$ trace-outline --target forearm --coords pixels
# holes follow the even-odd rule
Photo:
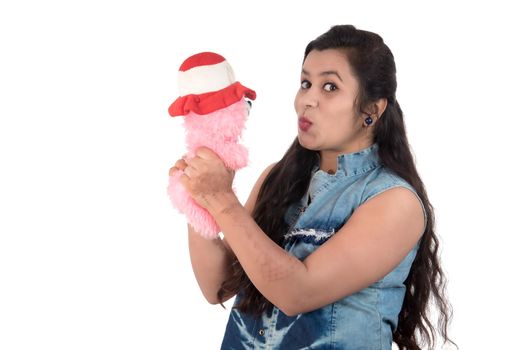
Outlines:
[[[232,259],[229,253],[220,238],[212,240],[205,239],[199,234],[188,224],[188,240],[191,263],[195,277],[203,294],[208,301],[213,304],[218,303],[217,293],[222,282],[226,279],[228,268]]]
[[[228,193],[214,196],[208,199],[209,209],[220,227],[229,244],[251,281],[256,287],[267,299],[286,313],[291,314],[299,307],[301,290],[305,283],[307,270],[304,264],[272,241],[261,229],[241,204],[233,193]]]

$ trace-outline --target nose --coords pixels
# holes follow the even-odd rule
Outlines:
[[[309,100],[307,104],[306,102],[306,108],[318,107],[316,106],[318,106],[318,101],[316,100],[311,100],[310,102]]]
[[[313,108],[318,106],[319,101],[317,93],[310,88],[311,89],[304,90],[300,99],[300,104],[305,108]]]

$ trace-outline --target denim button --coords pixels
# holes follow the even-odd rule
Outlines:
[[[262,336],[266,333],[265,332],[264,329],[260,329],[258,332],[259,335]]]

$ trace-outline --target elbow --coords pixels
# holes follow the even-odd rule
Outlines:
[[[294,317],[300,314],[302,312],[295,311],[297,310],[289,309],[284,309],[278,308],[288,317]]]
[[[313,311],[318,307],[312,298],[306,296],[303,291],[299,295],[295,294],[286,300],[280,300],[273,304],[288,317],[294,317],[298,315]]]
[[[283,305],[280,307],[276,306],[288,317],[295,317],[299,315],[300,314],[307,312],[305,309],[301,308],[296,305]]]
[[[284,290],[280,289],[271,299],[266,296],[267,299],[271,302],[282,312],[289,317],[293,317],[313,310],[312,306],[312,298],[308,296],[307,289],[305,285],[301,287],[285,288]]]
[[[282,312],[288,317],[294,317],[305,312],[307,312],[304,307],[295,301],[290,301],[286,302],[283,302],[278,304],[275,304],[281,312]]]
[[[299,306],[296,305],[292,306],[287,306],[282,308],[278,307],[286,316],[290,317],[294,317],[299,315],[305,313],[316,310],[314,309],[316,308],[308,307],[305,305]]]

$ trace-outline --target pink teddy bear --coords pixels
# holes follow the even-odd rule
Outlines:
[[[257,94],[252,90],[245,87],[236,81],[231,67],[223,56],[210,52],[202,52],[187,58],[180,67],[178,80],[179,84],[180,96],[169,106],[169,115],[174,116],[183,116],[186,133],[187,154],[186,158],[190,159],[194,157],[196,149],[203,146],[210,148],[221,158],[226,166],[234,170],[245,167],[248,161],[248,153],[246,148],[238,143],[252,104],[244,98],[255,100]],[[182,172],[177,171],[169,178],[168,193],[174,207],[186,216],[190,225],[205,238],[212,239],[217,238],[220,230],[217,224],[209,212],[194,201],[179,181]]]

